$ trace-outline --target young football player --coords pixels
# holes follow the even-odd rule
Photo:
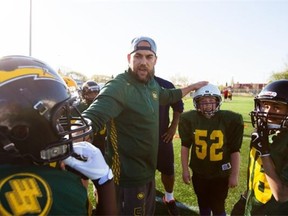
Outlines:
[[[231,214],[235,215],[241,213],[244,215],[288,215],[288,132],[287,128],[288,124],[288,80],[280,80],[269,83],[255,98],[254,101],[255,107],[251,114],[252,125],[256,128],[251,137],[248,172],[247,191],[235,205]]]
[[[89,121],[81,116],[79,111],[77,116],[71,116],[74,100],[71,96],[64,81],[51,67],[39,60],[31,57],[21,56],[7,56],[0,59],[0,179],[0,215],[91,215],[92,211],[87,196],[87,191],[81,181],[80,175],[90,179],[98,190],[99,200],[97,207],[97,215],[113,215],[117,214],[115,190],[112,171],[106,163],[99,149],[87,142],[73,143],[78,139],[88,136],[92,131]],[[61,169],[64,160],[65,170]]]
[[[81,101],[77,106],[78,109],[81,113],[89,107],[98,95],[100,91],[100,87],[96,82],[92,80],[88,80],[82,84],[81,91],[82,100]],[[103,155],[105,155],[106,137],[107,133],[106,132],[106,128],[104,125],[103,129],[98,132],[93,134],[92,144],[99,148],[101,151]]]
[[[242,143],[244,125],[241,114],[226,110],[220,110],[222,100],[220,90],[215,85],[207,84],[193,93],[193,101],[195,110],[188,111],[181,114],[178,128],[182,146],[181,150],[182,172],[183,182],[189,185],[191,180],[197,197],[200,215],[210,215],[211,211],[215,215],[226,215],[225,206],[225,201],[227,197],[228,189],[236,187],[238,183],[238,179],[240,163],[240,150]],[[189,168],[192,170],[192,178],[191,176]]]

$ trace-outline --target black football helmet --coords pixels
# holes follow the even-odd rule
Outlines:
[[[27,157],[31,158],[33,162],[46,163],[65,159],[73,153],[72,141],[87,136],[92,132],[90,122],[82,117],[78,110],[72,106],[73,100],[64,81],[53,69],[43,62],[31,57],[23,56],[8,56],[0,58],[0,146],[1,152],[14,152],[26,158]],[[71,117],[71,113],[74,108],[79,115]]]
[[[273,82],[272,82],[265,86],[263,90],[255,97],[254,102],[254,109],[255,110],[250,113],[253,127],[258,129],[265,128],[271,131],[276,130],[286,129],[288,126],[288,113],[283,115],[284,114],[280,114],[264,112],[262,107],[261,104],[266,101],[281,104],[287,105],[288,107],[288,80],[278,80]],[[271,119],[273,119],[273,122],[271,122]]]
[[[95,98],[95,96],[92,96],[91,98],[91,93],[94,92],[98,94],[100,91],[100,87],[95,81],[91,80],[84,82],[81,89],[82,93],[82,98],[87,102],[85,103],[91,104]]]

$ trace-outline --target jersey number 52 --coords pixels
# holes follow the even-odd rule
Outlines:
[[[205,159],[208,155],[210,161],[219,161],[223,159],[223,151],[221,151],[223,144],[223,134],[221,130],[213,130],[209,135],[207,131],[208,130],[195,130],[195,140],[196,150],[196,154],[199,159]],[[211,141],[211,145],[208,145],[206,141],[208,137]],[[209,156],[208,154],[209,151]]]

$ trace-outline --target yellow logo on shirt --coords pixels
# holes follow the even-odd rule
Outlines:
[[[1,202],[0,207],[0,215],[6,216],[15,215],[35,214],[40,215],[47,215],[52,205],[53,200],[50,198],[52,197],[51,190],[49,186],[45,180],[38,176],[34,174],[30,173],[18,173],[7,177],[1,180],[0,184],[0,188],[1,192],[0,197]]]
[[[140,200],[141,200],[145,198],[145,194],[142,192],[141,192],[137,194],[137,199]]]
[[[159,99],[158,98],[157,92],[152,92],[152,98],[155,100]]]

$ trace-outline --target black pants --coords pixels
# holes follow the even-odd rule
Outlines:
[[[225,211],[225,199],[227,198],[228,190],[228,177],[226,178],[221,178],[207,179],[199,177],[197,174],[193,174],[192,179],[194,190],[197,196],[198,201],[198,205],[200,209],[211,209],[214,216],[215,215],[221,215],[226,212]]]

